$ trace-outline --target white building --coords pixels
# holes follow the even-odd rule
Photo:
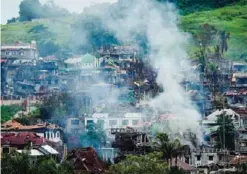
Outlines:
[[[84,131],[84,120],[83,122],[80,118],[76,117],[71,117],[73,118],[68,118],[66,122],[66,125],[65,132],[70,133],[80,133]]]
[[[46,123],[40,123],[33,125],[23,125],[15,120],[9,120],[1,125],[1,132],[4,133],[11,133],[30,132],[35,132],[38,136],[43,137],[53,142],[58,142],[62,143],[63,142],[62,137],[62,129],[58,126],[54,124]]]
[[[121,117],[113,116],[109,116],[109,114],[107,113],[96,113],[91,116],[93,117],[86,117],[85,120],[85,126],[86,128],[88,124],[95,123],[99,123],[99,122],[103,123],[103,129],[105,130],[109,130],[112,128],[124,128],[128,127],[137,128],[139,127],[141,122],[142,122],[142,114],[140,113],[126,113]],[[107,135],[110,136],[110,133]]]
[[[203,120],[202,124],[207,125],[208,123],[212,124],[216,124],[217,122],[218,115],[219,116],[223,114],[226,116],[230,117],[233,121],[233,123],[235,127],[236,128],[240,128],[242,126],[242,122],[239,114],[235,112],[231,109],[224,109],[220,110],[217,110],[212,113],[206,117],[206,120]]]
[[[18,41],[11,45],[2,45],[1,48],[1,56],[2,58],[13,59],[23,59],[27,60],[29,59],[34,60],[38,58],[38,52],[36,46],[36,42],[34,41],[31,42],[31,44],[23,43]]]

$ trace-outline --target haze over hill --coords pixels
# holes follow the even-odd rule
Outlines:
[[[44,4],[42,9],[36,8],[37,13],[32,13],[34,17],[29,19],[26,19],[21,16],[13,21],[10,20],[8,24],[1,26],[1,35],[2,43],[11,43],[19,40],[25,42],[30,42],[32,39],[37,41],[41,57],[53,54],[59,55],[62,58],[66,58],[74,54],[78,54],[92,51],[97,49],[103,44],[119,44],[114,33],[104,26],[104,23],[99,19],[90,13],[90,11],[99,11],[103,8],[109,8],[109,15],[112,15],[118,18],[123,14],[125,7],[126,1],[121,1],[111,4],[94,5],[87,8],[81,15],[72,14],[61,8],[57,8],[55,13],[53,9],[58,5],[54,4],[48,8]],[[246,16],[247,8],[246,1],[241,1],[234,4],[229,0],[224,3],[218,4],[210,3],[211,1],[205,3],[197,4],[191,0],[186,3],[181,3],[184,1],[179,1],[173,0],[173,1],[180,11],[180,27],[182,30],[192,34],[192,39],[188,49],[191,57],[195,57],[194,54],[200,46],[196,40],[201,31],[201,26],[204,24],[208,24],[213,26],[219,31],[225,31],[230,33],[230,38],[228,41],[229,49],[223,56],[230,59],[239,59],[244,60],[247,56],[246,46],[247,44],[247,23]],[[136,34],[136,40],[145,52],[147,47],[141,33],[137,36]],[[213,51],[215,45],[210,45],[210,46]],[[212,43],[215,43],[217,39],[213,39]],[[202,10],[197,12],[196,10]],[[53,13],[47,13],[51,11]]]

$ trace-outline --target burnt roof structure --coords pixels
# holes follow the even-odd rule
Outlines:
[[[107,166],[98,156],[95,150],[91,147],[86,147],[88,148],[80,148],[74,149],[68,153],[67,160],[71,162],[72,165],[75,172],[76,173],[86,172],[94,174],[102,173],[106,171],[107,170]]]

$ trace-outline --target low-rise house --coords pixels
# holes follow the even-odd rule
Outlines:
[[[232,68],[233,70],[233,72],[246,72],[247,70],[247,63],[245,63],[233,62]]]
[[[235,151],[240,154],[247,154],[247,130],[243,128],[242,129],[238,129],[237,132],[235,143]]]
[[[64,61],[68,69],[69,68],[77,68],[81,70],[88,70],[96,68],[96,59],[93,55],[89,54],[84,54],[86,55],[76,57],[70,58]]]
[[[194,149],[191,153],[190,161],[190,165],[195,167],[200,168],[205,171],[206,171],[213,167],[211,166],[218,165],[223,165],[230,161],[231,156],[230,153],[226,150],[220,150],[212,148],[204,148],[202,149]],[[205,172],[203,173],[208,173],[206,172]]]
[[[38,52],[36,46],[36,42],[34,41],[31,42],[31,44],[23,43],[18,41],[11,45],[2,45],[1,48],[1,56],[2,58],[11,59],[36,59],[38,56]]]
[[[195,151],[191,153],[191,165],[196,167],[201,166],[209,165],[213,163],[216,164],[218,163],[219,159],[219,158],[216,151],[213,149],[209,150],[205,150],[204,152],[200,151]]]
[[[207,116],[206,116],[205,120],[203,120],[202,124],[210,123],[210,125],[211,123],[213,127],[217,122],[217,120],[218,116],[222,115],[230,117],[233,121],[233,123],[236,128],[240,128],[242,126],[242,122],[239,114],[234,111],[231,109],[220,109],[222,110],[217,110]],[[210,126],[209,124],[207,125]]]
[[[204,129],[204,132],[203,132],[206,137],[208,137],[208,140],[207,140],[210,145],[216,145],[216,140],[215,142],[217,135],[216,137],[216,132],[219,126],[217,122],[217,117],[223,114],[225,115],[223,116],[229,117],[231,118],[236,129],[238,129],[242,127],[243,126],[243,122],[239,114],[234,111],[231,109],[224,109],[220,110],[217,110],[210,114],[203,120],[202,121],[202,125]]]
[[[14,152],[22,153],[26,153],[30,156],[35,160],[39,157],[44,156],[50,156],[55,158],[53,159],[58,159],[59,152],[52,147],[52,142],[42,137],[41,137],[35,133],[31,132],[21,132],[19,133],[1,133],[1,156]]]
[[[227,103],[228,105],[233,107],[238,105],[244,107],[246,106],[247,102],[247,92],[246,87],[241,87],[243,88],[232,88],[225,93],[224,95],[225,95],[227,99]]]
[[[33,125],[23,125],[15,120],[13,119],[14,120],[10,120],[1,125],[1,132],[4,133],[10,133],[29,132],[34,132],[38,135],[47,139],[53,142],[62,144],[63,142],[62,137],[63,133],[62,129],[58,126],[54,124],[46,123],[41,123]]]
[[[137,46],[130,46],[127,45],[123,46],[113,46],[106,48],[108,47],[100,47],[102,48],[98,51],[100,55],[101,56],[109,56],[116,59],[134,59],[136,58],[138,53],[139,53],[139,50]]]

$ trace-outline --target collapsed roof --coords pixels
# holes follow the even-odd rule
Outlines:
[[[107,165],[99,158],[96,152],[93,148],[89,147],[85,148],[80,148],[74,149],[68,153],[67,160],[71,162],[74,170],[75,170],[76,173],[79,173],[85,171],[93,173],[102,173],[107,169]]]

